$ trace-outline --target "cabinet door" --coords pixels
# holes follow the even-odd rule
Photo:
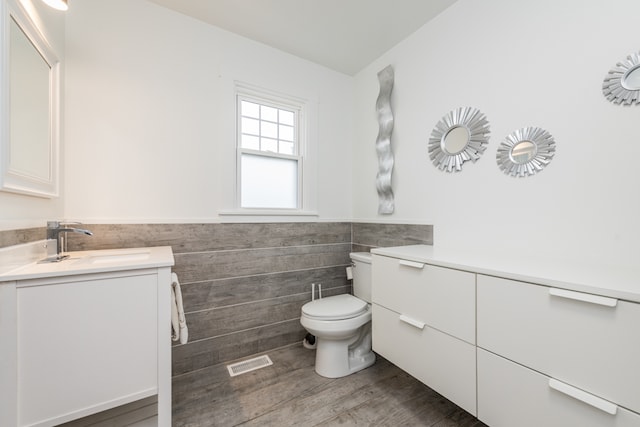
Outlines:
[[[372,301],[396,312],[424,322],[432,327],[475,345],[475,274],[457,270],[377,255],[373,255],[372,278]]]
[[[488,352],[478,348],[478,418],[492,427],[579,427],[640,427],[640,415],[634,413],[567,384],[559,383],[546,376]]]
[[[157,275],[140,275],[139,276],[77,281],[69,283],[21,287],[17,289],[18,337],[18,425],[44,424],[52,425],[152,395],[157,392],[158,347],[157,342]]]
[[[434,329],[373,303],[372,324],[373,349],[378,353],[405,371],[472,414],[476,414],[476,347],[470,344]]]
[[[640,304],[633,303],[509,280],[478,275],[478,346],[552,377],[593,393],[640,413],[640,370],[638,366],[640,359]]]

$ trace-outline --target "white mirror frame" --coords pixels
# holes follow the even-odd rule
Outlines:
[[[475,163],[480,157],[485,150],[487,145],[490,131],[488,122],[484,114],[477,109],[470,107],[461,107],[451,111],[438,122],[432,132],[428,144],[428,152],[433,164],[441,170],[449,172],[458,172],[462,170],[462,165],[466,162],[470,160]],[[457,152],[453,153],[448,152],[445,147],[445,141],[448,134],[453,130],[460,127],[465,128],[468,132],[469,136],[466,145]]]
[[[628,86],[625,81],[629,75],[637,70],[640,66],[640,51],[629,55],[626,60],[617,63],[615,67],[610,70],[604,79],[602,88],[604,96],[610,101],[616,104],[627,105],[640,104],[640,88],[633,88]]]
[[[545,130],[537,127],[526,127],[517,130],[508,135],[498,148],[496,158],[497,163],[500,169],[506,174],[515,177],[525,177],[533,175],[539,172],[549,164],[555,153],[555,141],[551,134]],[[513,150],[521,142],[531,142],[535,147],[535,152],[529,160],[521,162],[514,161]]]
[[[34,23],[27,12],[17,0],[3,0],[0,5],[0,18],[2,25],[0,32],[0,45],[1,49],[0,62],[0,169],[0,190],[16,193],[48,198],[57,197],[59,193],[59,148],[60,104],[60,63],[49,43]],[[10,98],[10,30],[11,18],[16,22],[50,67],[49,86],[49,137],[48,146],[49,172],[46,178],[36,176],[16,169],[11,163]]]

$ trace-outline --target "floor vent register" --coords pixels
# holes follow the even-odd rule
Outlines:
[[[272,365],[273,363],[267,354],[257,357],[228,365],[227,364],[227,368],[231,377],[236,376],[259,369],[265,367]]]

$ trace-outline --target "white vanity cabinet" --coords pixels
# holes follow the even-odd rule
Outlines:
[[[374,254],[372,264],[372,297],[373,307],[372,320],[373,350],[471,413],[476,414],[475,295],[475,274],[417,262]]]
[[[561,426],[571,425],[590,426],[640,426],[640,415],[629,411],[640,412],[640,304],[604,296],[482,275],[478,275],[477,292],[477,338],[479,350],[478,357],[478,417],[492,426],[532,425]],[[511,396],[520,396],[515,403]]]
[[[632,266],[613,268],[579,260],[573,264],[507,253],[475,252],[421,245],[373,249],[373,323],[373,349],[492,427],[640,427],[640,268]]]
[[[1,388],[4,402],[0,406],[0,425],[31,426],[53,426],[155,395],[158,400],[156,425],[171,426],[170,286],[173,258],[170,248],[149,248],[148,258],[136,253],[143,260],[128,261],[127,255],[120,258],[97,258],[97,263],[70,260],[69,264],[49,267],[37,265],[30,270],[13,276],[13,281],[6,281],[0,276],[0,299],[3,365],[0,369]],[[49,274],[35,271],[47,268],[57,270]]]

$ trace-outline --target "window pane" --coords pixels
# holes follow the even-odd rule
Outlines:
[[[294,128],[290,126],[280,125],[279,128],[279,139],[289,141],[293,141],[294,132],[293,130]]]
[[[294,144],[290,142],[288,142],[280,141],[279,148],[279,152],[280,154],[284,154],[295,155],[294,148]]]
[[[278,136],[277,134],[278,128],[276,124],[262,121],[261,124],[261,136],[271,138],[277,138]]]
[[[266,120],[274,122],[278,122],[278,110],[275,108],[265,106],[261,106],[261,118],[262,120]]]
[[[242,126],[241,132],[244,134],[248,134],[259,135],[259,121],[254,119],[246,118],[242,117],[241,127]]]
[[[294,126],[294,112],[284,110],[280,110],[279,121],[282,125],[283,124]]]
[[[241,101],[241,115],[250,117],[259,118],[259,105],[257,104],[245,101]]]
[[[245,208],[289,208],[294,209],[298,207],[297,196],[297,171],[298,165],[296,160],[274,158],[257,155],[243,154],[241,160],[241,206]]]
[[[261,151],[268,151],[276,153],[278,152],[278,141],[275,139],[261,138]]]
[[[247,135],[243,134],[242,137],[241,144],[242,148],[250,149],[254,150],[258,150],[260,149],[260,145],[259,138],[256,136]]]

